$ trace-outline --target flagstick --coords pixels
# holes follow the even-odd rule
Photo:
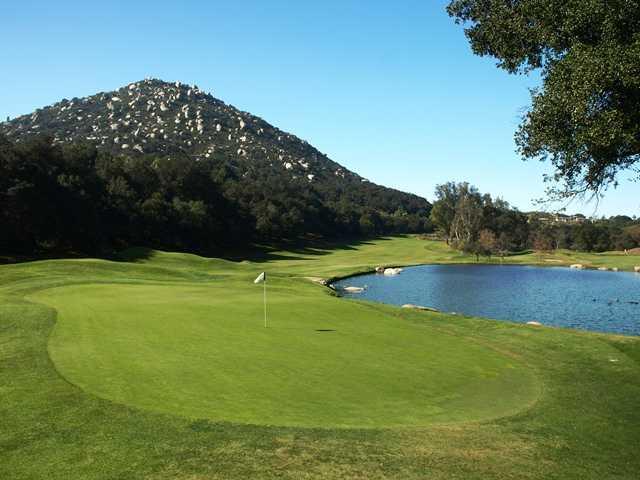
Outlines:
[[[263,281],[264,287],[264,327],[267,328],[267,309],[266,290],[266,278],[264,282]]]

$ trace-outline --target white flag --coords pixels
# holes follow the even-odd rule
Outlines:
[[[254,281],[255,284],[258,284],[266,281],[266,272],[262,272]]]

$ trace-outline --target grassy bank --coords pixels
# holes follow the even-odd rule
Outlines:
[[[442,245],[408,236],[290,251],[268,251],[240,262],[142,250],[128,251],[124,261],[82,260],[45,261],[0,267],[0,477],[14,479],[199,478],[337,478],[377,479],[638,478],[640,431],[640,341],[635,338],[527,326],[341,300],[308,278],[328,278],[369,270],[375,266],[475,261]],[[528,254],[493,260],[511,263],[573,264],[631,269],[640,259],[622,255],[563,252],[542,256]],[[262,289],[251,282],[262,269],[269,273],[270,329],[262,328]]]

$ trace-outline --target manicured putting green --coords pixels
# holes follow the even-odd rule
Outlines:
[[[443,318],[415,313],[413,321],[394,316],[391,307],[375,306],[331,297],[318,286],[299,280],[271,277],[269,286],[270,328],[262,326],[262,286],[252,284],[253,273],[241,273],[226,279],[190,284],[99,284],[67,286],[40,291],[31,298],[56,307],[59,316],[49,344],[50,355],[60,373],[74,384],[102,398],[148,410],[189,417],[252,424],[315,427],[388,427],[429,425],[434,423],[482,420],[516,413],[535,402],[539,386],[531,370],[513,358],[465,337],[442,333],[433,325]]]

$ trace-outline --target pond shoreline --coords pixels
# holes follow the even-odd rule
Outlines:
[[[452,314],[518,323],[540,324],[547,326],[610,334],[639,336],[640,332],[640,293],[633,279],[638,275],[632,271],[607,269],[600,267],[571,268],[568,264],[531,263],[527,264],[501,263],[433,262],[406,266],[406,270],[396,275],[389,276],[372,269],[334,278],[327,285],[335,295],[342,298],[376,302],[398,308],[408,305],[423,306],[443,314]],[[490,267],[512,267],[498,271]],[[361,277],[367,277],[371,280],[365,284]],[[460,276],[468,266],[470,270]],[[451,292],[460,292],[457,296]]]
[[[371,267],[365,271],[361,271],[344,275],[333,276],[323,280],[323,285],[330,288],[334,283],[348,279],[373,274],[377,274],[376,268],[408,268],[424,266],[444,266],[448,265],[463,266],[522,266],[560,268],[572,269],[571,264],[558,259],[558,263],[544,262],[539,263],[533,262],[518,263],[473,262],[435,262],[421,263],[380,265],[379,267]],[[583,264],[579,270],[592,271],[598,271],[616,273],[631,273],[640,274],[640,272],[634,271],[633,268],[627,269],[616,267],[608,267],[607,270],[602,270],[601,267]],[[637,261],[640,263],[640,256]]]

